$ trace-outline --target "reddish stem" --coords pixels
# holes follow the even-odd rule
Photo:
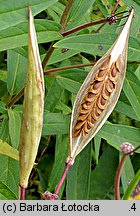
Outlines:
[[[67,18],[70,11],[73,5],[73,0],[68,0],[67,4],[61,18],[60,23],[62,26],[62,30],[60,31],[64,31],[65,30]]]
[[[102,18],[104,19],[101,19],[97,21],[93,21],[79,26],[69,30],[60,34],[64,35],[62,36],[66,36],[78,31],[91,26],[103,23],[107,23],[108,21],[108,19],[106,18]]]
[[[20,196],[19,199],[21,200],[25,200],[25,196],[26,188],[25,188],[21,186],[19,186],[19,190],[20,194],[19,192]]]
[[[67,175],[69,169],[72,165],[72,163],[71,158],[67,163],[66,161],[66,165],[60,180],[58,184],[54,193],[52,193],[48,191],[47,191],[42,195],[44,199],[51,200],[58,200],[58,195],[64,181]]]
[[[111,13],[112,16],[115,12],[120,2],[120,0],[118,0],[113,9]],[[96,33],[100,33],[98,32],[105,26],[107,22],[103,23],[96,31]]]
[[[120,181],[121,173],[125,160],[127,156],[125,155],[122,156],[122,157],[119,165],[116,173],[114,187],[114,195],[116,200],[120,200],[121,199],[120,196],[119,189]]]
[[[60,180],[56,188],[55,193],[57,195],[58,195],[64,181],[67,175],[69,168],[72,166],[71,161],[68,161],[66,164],[65,168],[62,175]]]
[[[111,13],[111,15],[114,14],[120,2],[120,0],[118,0],[114,7],[114,8]]]
[[[44,70],[44,75],[54,72],[61,71],[61,70],[65,70],[69,69],[76,68],[84,67],[91,66],[95,65],[95,62],[91,62],[93,63],[81,64],[79,64],[67,66],[57,68],[49,69],[45,71]]]

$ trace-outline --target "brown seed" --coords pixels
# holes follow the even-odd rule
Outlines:
[[[102,82],[96,81],[93,83],[92,89],[95,91],[99,89],[100,89],[100,88],[102,84]]]
[[[92,118],[96,121],[99,117],[100,115],[97,111],[96,107],[94,107],[91,113]]]
[[[116,83],[118,79],[119,74],[115,66],[112,68],[110,75],[109,73],[109,78],[112,82]]]
[[[87,119],[88,121],[88,123],[92,129],[93,125],[94,127],[95,121],[92,117],[90,113]]]
[[[79,136],[81,132],[81,129],[77,130],[74,131],[74,136],[75,138]]]
[[[106,101],[102,96],[101,101],[101,105],[104,106],[106,102]]]
[[[98,99],[98,100],[97,104],[100,109],[104,109],[106,105],[107,100],[105,100],[102,96],[101,94]]]
[[[79,115],[77,120],[79,121],[82,120],[80,121],[85,121],[86,117],[87,119],[88,114],[81,114]]]
[[[90,101],[87,101],[81,106],[85,109],[91,109],[92,105],[93,107],[93,102],[92,101],[88,102]]]
[[[115,84],[111,81],[108,79],[106,83],[106,87],[107,91],[111,93],[115,88]]]
[[[108,61],[106,61],[101,65],[100,70],[106,70],[108,67],[108,63],[107,65]]]
[[[83,128],[82,130],[82,136],[85,140],[87,134],[88,134]]]
[[[84,131],[88,134],[91,128],[90,125],[89,126],[87,120],[83,126]]]
[[[102,95],[104,99],[108,100],[110,96],[110,92],[107,91],[106,87],[105,83],[106,84],[105,82],[102,92]]]
[[[98,77],[102,77],[106,74],[107,70],[100,70],[98,76]]]
[[[78,130],[83,126],[84,122],[80,120],[80,121],[77,122],[75,128],[75,130]]]
[[[87,97],[91,99],[95,96],[92,92],[88,92],[88,93]]]
[[[107,72],[107,70],[100,70],[95,76],[95,80],[99,81],[103,81],[105,79]]]
[[[88,114],[89,112],[89,110],[84,108],[83,105],[82,105],[79,111],[80,114]]]
[[[103,110],[101,109],[97,106],[96,107],[96,112],[100,115],[101,114]]]
[[[116,70],[115,64],[111,71],[112,78],[113,77],[115,77],[117,73],[117,68]]]

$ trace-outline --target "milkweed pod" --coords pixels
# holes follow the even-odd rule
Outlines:
[[[76,96],[74,104],[71,118],[70,131],[70,139],[69,154],[67,159],[68,161],[70,157],[74,161],[75,158],[96,134],[105,122],[111,113],[115,106],[119,97],[123,85],[124,77],[125,79],[127,56],[127,52],[129,33],[132,20],[134,14],[134,10],[132,9],[127,20],[127,21],[118,37],[112,46],[102,58],[96,63],[88,74],[85,80]]]
[[[23,112],[22,127],[21,125],[20,140],[19,158],[20,164],[20,186],[24,188],[26,188],[28,184],[28,180],[35,161],[41,136],[43,122],[44,100],[44,84],[43,71],[40,58],[37,41],[33,18],[30,6],[28,10],[29,15],[28,36],[28,65],[26,82],[24,92]]]

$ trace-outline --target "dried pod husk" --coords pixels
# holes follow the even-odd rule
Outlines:
[[[77,95],[74,104],[71,118],[70,131],[70,139],[69,154],[67,160],[67,162],[70,158],[74,161],[75,158],[96,134],[105,122],[117,103],[123,84],[124,78],[125,78],[127,58],[127,52],[129,33],[132,20],[134,14],[134,10],[132,9],[126,23],[123,28],[121,32],[115,42],[112,46],[107,52],[94,66],[88,74]]]
[[[24,91],[23,114],[20,137],[19,162],[20,160],[20,183],[19,183],[22,188],[26,188],[28,184],[28,180],[35,161],[41,136],[43,122],[44,102],[44,82],[43,71],[40,58],[37,41],[33,18],[32,13],[30,8],[29,6],[28,14],[29,12],[28,41],[28,63],[26,83]]]

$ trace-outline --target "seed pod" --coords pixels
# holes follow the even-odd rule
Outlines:
[[[41,136],[43,121],[44,99],[44,84],[43,71],[40,58],[39,53],[36,35],[33,18],[32,13],[30,8],[29,6],[28,14],[29,12],[28,41],[28,65],[26,83],[24,91],[23,114],[23,116],[20,137],[20,148],[19,152],[20,168],[20,185],[22,188],[26,188],[28,184],[28,180],[35,161]]]
[[[69,154],[67,159],[68,161],[70,157],[74,161],[75,158],[96,134],[105,122],[109,115],[110,115],[116,104],[120,94],[125,76],[126,70],[127,55],[127,51],[129,32],[132,20],[134,14],[134,10],[132,9],[129,16],[127,21],[121,32],[115,42],[112,46],[102,58],[96,63],[87,76],[78,93],[75,100],[71,118],[70,131],[70,141]]]

